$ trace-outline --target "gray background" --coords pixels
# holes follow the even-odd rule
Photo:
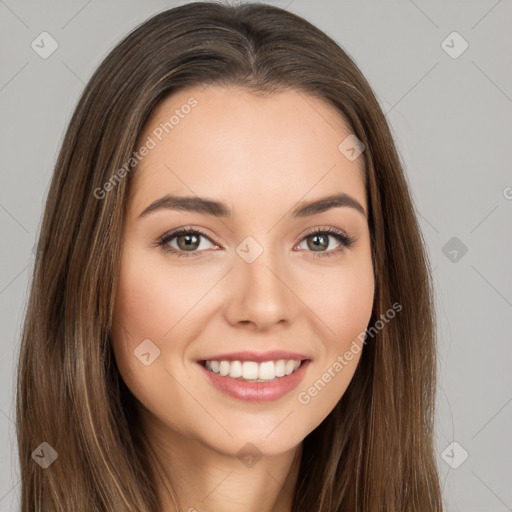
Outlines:
[[[352,55],[368,79],[386,111],[404,162],[434,270],[439,330],[439,380],[437,402],[436,448],[447,511],[512,512],[512,347],[510,329],[512,306],[512,231],[512,181],[510,144],[512,101],[512,4],[510,0],[454,1],[399,0],[385,1],[284,0],[272,2],[306,18],[328,33]],[[2,356],[0,360],[0,512],[19,510],[19,475],[14,424],[14,373],[20,333],[42,210],[62,137],[81,90],[104,56],[129,30],[156,12],[187,2],[106,0],[62,1],[32,1],[0,0],[0,87],[1,129],[0,228],[1,232],[0,309]],[[54,53],[44,60],[30,46],[46,30],[60,45]],[[469,46],[461,55],[465,40]]]

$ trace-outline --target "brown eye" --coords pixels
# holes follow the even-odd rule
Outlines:
[[[190,250],[194,250],[198,248],[200,244],[200,236],[192,233],[187,234],[182,234],[175,236],[179,249],[187,251]]]
[[[164,235],[159,239],[158,244],[164,251],[174,253],[178,256],[197,256],[205,249],[202,240],[203,238],[214,245],[210,238],[207,235],[196,229],[182,228],[178,230]],[[176,240],[176,246],[170,244]]]
[[[318,257],[331,256],[335,255],[352,246],[355,242],[355,238],[348,236],[342,231],[331,227],[323,229],[310,233],[304,237],[301,243],[306,242],[308,251],[314,253],[313,256]],[[339,246],[331,250],[326,250],[329,246],[331,237],[339,242]]]
[[[329,236],[325,234],[315,234],[307,236],[306,239],[308,242],[308,247],[314,251],[318,251],[322,249],[326,249],[329,245]]]

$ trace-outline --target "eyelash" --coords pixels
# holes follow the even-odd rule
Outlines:
[[[202,251],[196,251],[190,252],[178,250],[168,245],[171,240],[182,234],[193,234],[200,235],[209,240],[210,242],[215,243],[207,234],[196,228],[183,227],[166,234],[159,238],[156,245],[162,249],[165,253],[172,253],[179,257],[194,257],[199,256]],[[356,239],[347,235],[342,231],[336,228],[327,227],[315,230],[305,234],[301,240],[301,242],[306,238],[312,235],[319,234],[324,234],[332,236],[341,243],[340,248],[325,252],[317,252],[313,251],[313,257],[327,257],[334,256],[345,249],[352,247]]]

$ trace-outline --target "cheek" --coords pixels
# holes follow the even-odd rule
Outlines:
[[[172,311],[172,304],[167,304],[161,300],[160,289],[163,285],[155,279],[148,267],[141,266],[136,269],[132,268],[122,269],[119,284],[117,291],[114,312],[114,318],[119,328],[123,328],[133,344],[145,338],[155,339],[160,337],[162,332],[170,327]],[[168,315],[163,314],[167,309]]]
[[[372,311],[374,294],[374,280],[371,259],[360,258],[357,263],[340,265],[339,270],[326,273],[324,277],[317,275],[315,285],[309,288],[309,298],[317,317],[316,330],[321,334],[322,352],[306,382],[300,388],[297,399],[301,407],[308,416],[309,429],[315,428],[332,410],[343,395],[351,382],[364,349],[364,334],[369,323]]]
[[[354,254],[354,262],[342,262],[337,270],[331,269],[321,276],[317,275],[308,288],[308,301],[323,324],[321,332],[325,333],[324,340],[327,346],[328,351],[343,349],[366,328],[370,319],[373,306],[374,292],[374,277],[370,258],[364,258],[356,259]]]
[[[119,281],[115,299],[113,329],[113,346],[118,366],[123,376],[128,377],[132,380],[142,372],[147,378],[149,368],[155,368],[153,364],[148,368],[142,367],[136,357],[136,351],[143,341],[148,339],[152,341],[157,348],[150,344],[154,354],[160,356],[159,364],[162,359],[158,350],[162,350],[164,336],[178,320],[178,299],[174,294],[168,293],[164,296],[164,290],[169,288],[167,282],[149,265],[144,265],[142,260],[131,255],[130,260],[125,262],[121,265]]]
[[[333,296],[329,313],[329,321],[333,324],[333,329],[336,333],[336,337],[343,346],[351,342],[351,340],[365,330],[370,319],[373,305],[374,291],[374,286],[373,275],[359,275],[355,273],[343,280],[343,283]]]
[[[168,338],[170,332],[201,297],[205,291],[204,282],[176,269],[170,271],[168,267],[151,264],[145,265],[143,260],[132,256],[131,261],[121,268],[121,272],[114,311],[115,319],[120,326],[126,329],[134,342],[147,338],[153,339],[159,343]]]
[[[186,336],[179,336],[179,329],[183,328],[180,322],[205,289],[197,290],[186,285],[190,279],[182,272],[169,272],[144,259],[142,255],[131,253],[129,259],[122,263],[115,301],[112,339],[116,362],[122,377],[127,386],[140,403],[159,417],[162,413],[162,390],[174,390],[174,381],[169,372],[180,380],[184,381],[187,377],[180,366],[186,343]],[[187,411],[186,402],[177,407],[180,412],[174,414],[174,421],[180,420],[182,411]],[[145,365],[143,354],[149,353],[149,364]],[[179,397],[173,398],[177,404]]]

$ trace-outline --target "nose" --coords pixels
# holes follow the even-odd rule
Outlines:
[[[286,260],[280,259],[270,250],[265,249],[255,260],[250,263],[238,255],[235,260],[235,267],[230,274],[230,283],[225,313],[228,320],[232,325],[243,324],[250,325],[253,329],[262,330],[268,329],[277,324],[286,324],[292,322],[295,314],[297,314],[299,301],[293,289],[293,285],[290,271],[286,267]]]

